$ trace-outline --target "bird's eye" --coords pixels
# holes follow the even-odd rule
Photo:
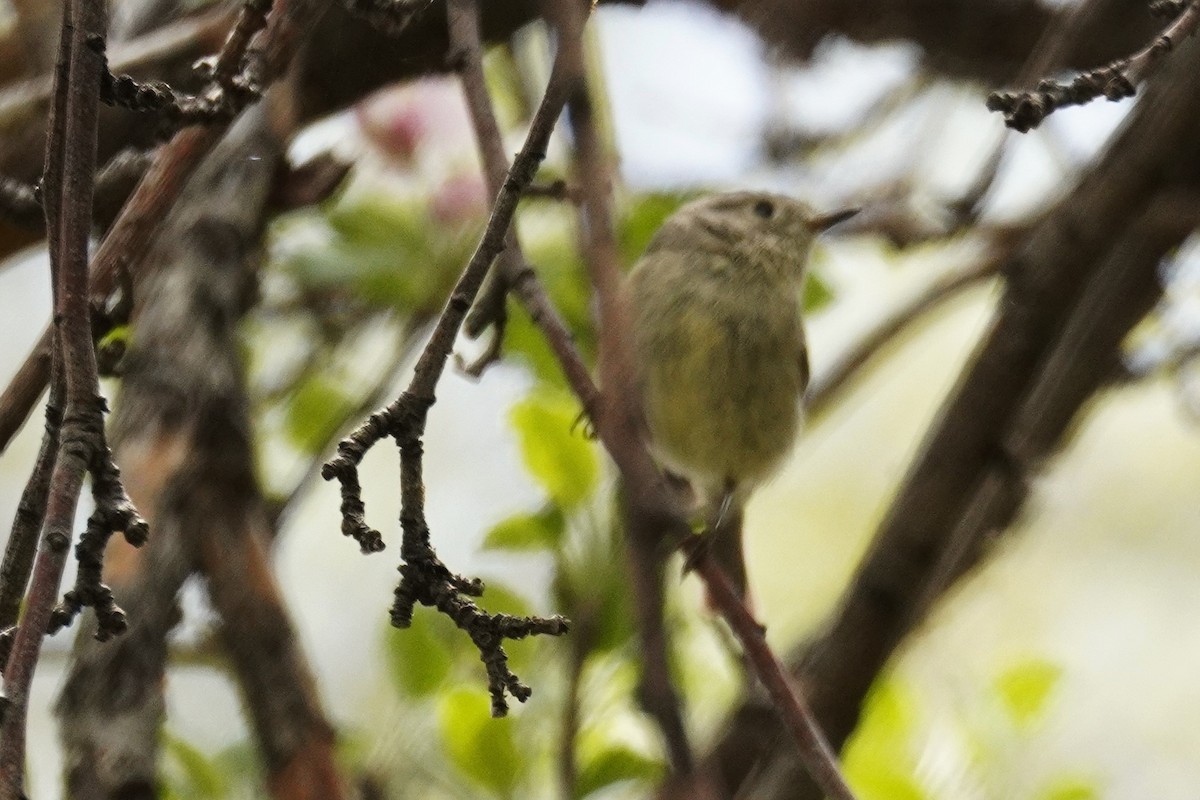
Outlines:
[[[773,217],[775,210],[774,204],[770,201],[765,199],[761,199],[756,202],[753,207],[753,212],[762,219],[769,219]]]

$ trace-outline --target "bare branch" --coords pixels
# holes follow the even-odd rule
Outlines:
[[[695,568],[704,580],[712,602],[733,630],[754,670],[771,698],[775,709],[797,747],[801,761],[825,797],[837,800],[855,800],[838,767],[837,757],[817,725],[814,715],[788,675],[783,665],[766,643],[764,628],[754,619],[734,585],[704,548],[699,548]]]
[[[532,181],[570,89],[559,52],[548,85],[524,143],[497,194],[484,234],[454,289],[415,368],[413,380],[396,401],[377,412],[338,446],[338,456],[327,463],[321,473],[326,480],[338,479],[341,485],[342,532],[356,540],[365,553],[384,549],[381,534],[367,526],[356,467],[367,450],[385,436],[395,437],[401,454],[401,525],[403,530],[401,578],[391,612],[392,624],[401,628],[410,626],[415,603],[438,608],[471,636],[487,666],[493,715],[507,714],[507,693],[523,702],[531,692],[508,668],[503,640],[537,634],[559,635],[566,632],[567,622],[562,617],[518,619],[504,615],[487,615],[470,598],[482,595],[483,583],[453,574],[439,560],[433,548],[424,512],[422,438],[429,409],[435,401],[435,391],[459,330],[485,278],[492,262],[503,248],[522,190]]]
[[[123,273],[138,278],[154,232],[200,160],[219,140],[226,126],[220,123],[208,126],[186,128],[175,135],[162,149],[95,254],[93,260],[92,299],[102,304]],[[236,60],[242,63],[248,85],[263,87],[281,76],[294,50],[301,32],[310,30],[323,7],[321,0],[277,0],[266,27]],[[28,416],[48,377],[50,339],[48,330],[0,397],[0,453],[6,448],[12,437]],[[246,45],[240,37],[230,37],[229,46],[239,48]]]
[[[85,472],[91,469],[102,486],[90,530],[105,538],[118,524],[132,543],[145,540],[146,526],[129,504],[103,436],[103,411],[89,321],[87,264],[99,104],[96,90],[102,73],[106,11],[103,3],[73,0],[65,14],[55,83],[56,96],[44,173],[54,186],[47,189],[47,215],[54,289],[57,354],[65,386],[65,409],[46,502],[43,537],[35,562],[24,614],[4,670],[4,698],[8,705],[0,730],[0,799],[23,797],[26,721],[31,683],[45,633],[53,626],[53,609],[71,538],[74,515]],[[101,606],[111,628],[121,628],[118,610]]]
[[[1040,82],[1036,90],[1020,92],[993,92],[987,99],[988,110],[1003,112],[1006,126],[1023,133],[1037,127],[1049,114],[1062,107],[1085,104],[1101,96],[1113,102],[1133,96],[1139,86],[1159,70],[1165,58],[1181,41],[1194,34],[1200,23],[1200,2],[1192,1],[1180,5],[1183,10],[1151,43],[1131,56],[1114,61],[1105,66],[1078,75],[1069,84],[1046,79]]]

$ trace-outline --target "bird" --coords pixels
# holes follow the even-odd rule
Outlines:
[[[624,282],[630,313],[635,378],[649,451],[669,474],[688,487],[686,493],[706,528],[703,546],[723,568],[741,597],[747,597],[747,577],[741,537],[742,510],[750,494],[776,473],[790,451],[801,427],[804,395],[810,374],[800,295],[815,236],[859,212],[856,208],[821,214],[800,200],[776,193],[739,191],[709,195],[684,204],[662,224]]]

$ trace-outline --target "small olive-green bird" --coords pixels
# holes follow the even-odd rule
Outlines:
[[[814,238],[823,230],[854,215],[857,209],[822,215],[798,200],[772,193],[736,192],[705,197],[684,205],[663,224],[626,280],[632,314],[635,364],[651,451],[666,469],[689,483],[699,508],[704,510],[709,539],[707,545],[744,597],[747,584],[741,538],[741,509],[750,492],[773,474],[790,451],[801,425],[803,396],[809,380],[809,365],[801,309],[801,290]]]

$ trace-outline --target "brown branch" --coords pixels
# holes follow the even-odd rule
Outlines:
[[[487,88],[482,63],[482,46],[478,8],[475,0],[446,0],[450,58],[458,64],[464,95],[484,167],[488,188],[496,196],[502,188],[509,167],[501,133]],[[469,336],[478,337],[490,326],[493,330],[491,344],[476,362],[467,367],[467,373],[478,377],[490,363],[499,358],[506,324],[506,301],[509,288],[528,267],[515,228],[510,226],[495,270],[491,272],[474,307],[465,319],[465,329]]]
[[[534,634],[565,634],[568,622],[561,617],[520,619],[502,615],[487,615],[470,598],[482,595],[483,583],[452,574],[434,553],[424,512],[422,439],[429,409],[435,401],[435,391],[458,332],[494,260],[503,248],[522,191],[533,179],[568,93],[560,56],[556,57],[551,78],[523,145],[498,192],[483,236],[459,279],[415,367],[412,382],[396,401],[374,414],[338,446],[338,456],[327,463],[321,473],[326,480],[337,479],[341,486],[342,533],[357,540],[364,552],[376,552],[384,548],[380,533],[366,526],[357,467],[366,451],[386,435],[396,439],[401,454],[401,478],[402,576],[391,612],[392,625],[402,628],[410,626],[415,603],[436,607],[470,635],[487,667],[493,714],[498,716],[507,713],[506,693],[523,702],[531,692],[509,669],[502,641]]]
[[[130,636],[103,648],[81,636],[59,705],[71,797],[127,797],[155,781],[168,633],[175,622],[178,590],[190,574],[202,575],[221,622],[221,633],[267,768],[267,785],[275,799],[344,798],[345,790],[333,760],[333,732],[320,707],[313,680],[272,573],[267,550],[270,537],[267,511],[255,477],[251,425],[236,327],[247,306],[259,239],[287,133],[271,130],[272,110],[260,105],[244,115],[191,179],[150,257],[163,265],[157,275],[147,282],[113,426],[132,486],[152,515],[156,534],[151,550],[115,576],[114,587],[131,614]]]
[[[66,559],[76,507],[86,470],[112,480],[108,487],[122,508],[98,507],[96,516],[105,515],[101,522],[123,522],[131,539],[144,539],[145,525],[128,506],[104,442],[101,400],[89,319],[87,264],[99,104],[96,90],[102,71],[106,11],[102,3],[73,0],[64,16],[55,87],[56,100],[44,174],[55,185],[47,188],[47,212],[55,306],[56,343],[65,385],[65,405],[58,450],[51,474],[42,543],[37,554],[25,609],[4,672],[4,696],[7,707],[0,729],[0,799],[23,797],[26,722],[30,688],[44,636],[52,623],[52,612]]]
[[[179,195],[187,179],[202,158],[220,138],[225,128],[219,123],[210,126],[186,128],[178,133],[160,151],[153,165],[145,175],[93,258],[93,300],[102,304],[122,273],[138,278],[155,229]],[[265,29],[256,36],[247,51],[236,60],[244,63],[245,80],[253,86],[264,86],[281,76],[302,32],[311,30],[323,5],[319,0],[278,0]],[[0,396],[0,453],[6,448],[12,437],[27,418],[48,377],[50,337],[48,330],[23,364],[17,375]],[[244,46],[241,39],[232,36],[230,46]]]
[[[846,784],[837,764],[837,757],[817,725],[814,715],[788,675],[785,667],[766,643],[765,630],[752,616],[735,586],[704,548],[699,548],[695,568],[704,581],[712,602],[732,629],[753,669],[767,691],[778,715],[794,742],[801,761],[825,797],[835,800],[854,800],[854,795]]]
[[[1200,2],[1192,0],[1172,22],[1146,46],[1129,57],[1113,61],[1105,66],[1077,75],[1069,84],[1048,79],[1042,80],[1034,91],[1010,92],[993,92],[987,99],[988,110],[1003,112],[1006,126],[1025,133],[1036,127],[1054,111],[1065,106],[1085,104],[1101,96],[1115,102],[1134,95],[1138,87],[1161,68],[1167,54],[1177,47],[1180,42],[1194,34],[1200,25]]]
[[[633,382],[632,351],[627,336],[629,313],[620,285],[621,275],[612,220],[610,169],[594,123],[581,43],[583,19],[568,3],[553,10],[561,38],[560,53],[571,78],[568,112],[575,141],[575,165],[581,201],[579,208],[582,251],[599,309],[601,397],[600,415],[591,417],[596,431],[620,469],[625,490],[622,494],[628,562],[643,663],[639,700],[661,729],[673,770],[691,791],[706,792],[704,777],[695,775],[695,760],[669,667],[668,640],[663,621],[663,568],[666,556],[688,530],[676,500],[647,451],[640,432],[640,410]]]

